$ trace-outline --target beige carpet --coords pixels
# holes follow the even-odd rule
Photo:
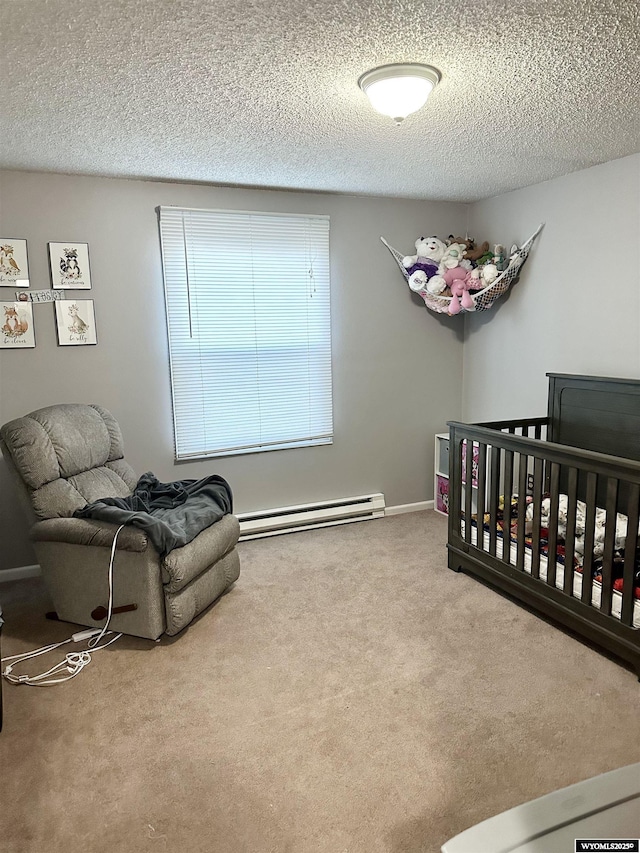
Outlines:
[[[0,849],[6,853],[86,853],[156,851],[183,853],[399,853],[436,852],[448,838],[495,813],[578,780],[640,760],[638,717],[640,686],[632,672],[469,577],[446,569],[446,520],[431,511],[244,543],[241,547],[242,573],[234,589],[178,637],[158,644],[126,637],[96,656],[90,667],[66,685],[46,688],[4,686],[5,728],[0,737]],[[43,612],[50,606],[39,579],[0,585],[6,621],[2,651],[6,655],[69,636],[71,626],[44,621]]]

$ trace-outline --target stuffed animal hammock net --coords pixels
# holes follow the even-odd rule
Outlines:
[[[495,301],[505,294],[508,290],[517,280],[521,270],[529,255],[531,248],[543,225],[541,224],[532,236],[519,248],[511,255],[508,266],[498,276],[492,283],[470,294],[475,307],[468,309],[462,308],[460,314],[469,311],[482,311],[492,307]],[[449,313],[452,297],[440,294],[436,295],[423,289],[419,291],[413,291],[420,295],[429,309],[439,313]],[[391,253],[408,283],[410,275],[403,264],[404,255],[392,247],[382,236],[381,240]]]

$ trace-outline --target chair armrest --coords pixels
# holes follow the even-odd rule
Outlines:
[[[167,589],[172,592],[178,591],[204,571],[227,555],[235,546],[238,540],[240,531],[238,519],[233,515],[227,514],[219,520],[203,530],[187,545],[173,550],[163,558],[161,563],[163,583],[167,585]]]
[[[35,542],[57,542],[78,545],[87,545],[99,547],[111,547],[118,525],[89,519],[69,517],[48,519],[37,522],[30,530],[30,539]],[[116,549],[137,552],[144,552],[149,545],[147,536],[139,529],[128,524],[119,532]]]

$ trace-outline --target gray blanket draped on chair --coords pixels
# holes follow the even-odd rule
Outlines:
[[[74,513],[75,517],[90,518],[120,525],[130,524],[144,530],[160,555],[164,555],[191,542],[201,531],[232,511],[232,492],[226,480],[217,474],[198,480],[181,480],[163,484],[150,471],[140,477],[132,494],[124,498],[106,497],[88,504]]]

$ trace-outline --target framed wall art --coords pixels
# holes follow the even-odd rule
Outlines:
[[[35,339],[33,323],[33,311],[32,304],[28,302],[8,302],[0,301],[0,344],[3,349],[35,348]]]
[[[87,243],[73,243],[69,242],[61,243],[48,242],[52,288],[57,289],[91,289],[91,284],[89,260],[89,251]]]
[[[94,300],[60,300],[55,302],[55,313],[58,342],[58,346],[89,345],[97,345],[97,338],[94,307]]]
[[[8,286],[20,288],[29,287],[29,279],[27,249],[27,243],[26,239],[6,238],[0,238],[0,286]]]

